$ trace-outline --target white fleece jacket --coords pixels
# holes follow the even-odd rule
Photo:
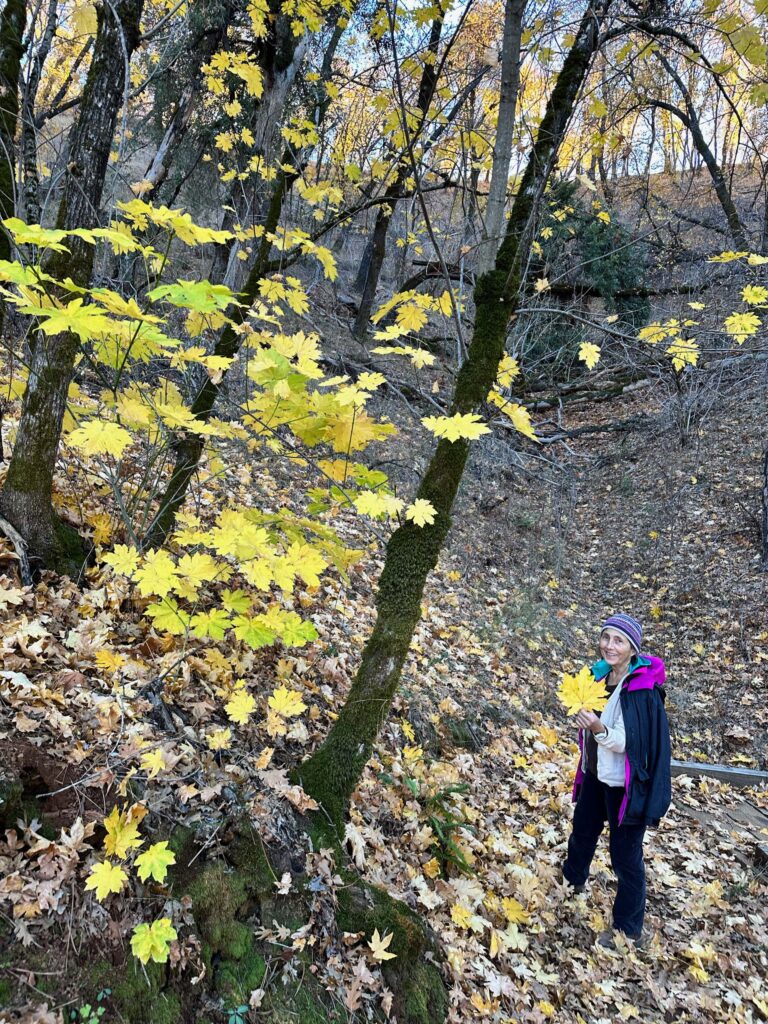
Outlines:
[[[605,708],[599,718],[607,733],[596,735],[598,762],[598,779],[609,786],[620,787],[625,786],[625,761],[626,739],[620,700],[621,684],[620,682],[611,695]],[[586,770],[586,748],[582,767]]]

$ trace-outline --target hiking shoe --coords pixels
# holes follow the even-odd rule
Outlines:
[[[636,935],[631,935],[623,932],[617,929],[605,929],[598,935],[596,940],[597,944],[604,948],[616,950],[617,946],[616,937],[620,935],[625,942],[637,949],[644,949],[648,943],[648,936],[642,932]]]
[[[570,895],[579,895],[585,893],[585,884],[575,885],[572,883],[562,873],[561,878],[562,884],[566,886]]]

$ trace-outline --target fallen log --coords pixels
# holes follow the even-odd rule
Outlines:
[[[768,771],[763,771],[723,765],[681,761],[673,759],[671,763],[673,776],[684,775],[713,778],[739,788],[768,785]]]

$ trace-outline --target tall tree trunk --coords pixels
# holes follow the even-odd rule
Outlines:
[[[177,512],[184,503],[190,482],[196,471],[204,448],[204,438],[199,435],[188,433],[177,437],[174,443],[174,466],[155,515],[143,541],[145,547],[161,545],[173,527]],[[256,258],[241,292],[243,306],[236,309],[231,315],[236,327],[242,321],[248,308],[257,296],[259,284],[266,272],[271,245],[266,236],[274,232],[280,221],[284,200],[309,159],[310,153],[308,149],[297,153],[291,149],[285,151],[264,218],[264,233]],[[338,21],[326,51],[319,81],[316,83],[315,126],[321,125],[331,101],[323,85],[330,78],[334,56],[347,24],[345,19],[340,25]],[[208,376],[190,408],[193,414],[204,423],[209,419],[226,376],[226,371],[217,384]],[[215,355],[232,359],[239,352],[241,337],[232,326],[227,325],[220,332],[214,350]]]
[[[0,496],[0,512],[27,541],[31,553],[42,565],[75,575],[82,569],[84,547],[76,532],[59,521],[52,504],[53,477],[66,401],[80,342],[76,335],[66,333],[51,337],[39,334],[33,342],[28,382],[23,401],[20,423],[8,474]],[[56,225],[67,230],[96,226],[117,116],[124,99],[128,63],[138,41],[143,0],[115,0],[99,9],[97,38],[77,120],[72,130],[67,173]],[[77,237],[69,239],[69,253],[54,253],[44,269],[56,278],[69,277],[81,288],[90,283],[95,249]]]
[[[296,772],[307,792],[317,799],[337,826],[341,824],[346,808],[395,694],[414,631],[420,617],[424,584],[436,563],[450,526],[451,511],[469,452],[468,442],[440,440],[420,485],[417,497],[429,500],[437,512],[434,525],[419,528],[409,521],[393,532],[388,544],[377,596],[377,621],[363,653],[359,670],[341,713],[323,744]],[[481,276],[474,291],[476,318],[469,354],[458,375],[451,413],[477,413],[487,397],[503,354],[508,323],[518,308],[524,275],[523,265],[538,206],[581,86],[598,44],[599,32],[611,0],[600,0],[586,11],[550,98],[509,217],[504,239],[493,270]]]
[[[188,81],[183,85],[175,108],[153,158],[144,175],[144,180],[152,186],[142,195],[146,202],[152,200],[166,179],[175,154],[184,137],[196,106],[202,83],[202,67],[210,61],[225,38],[235,10],[235,4],[229,0],[199,0],[190,7],[190,29],[187,47],[186,63],[190,68]]]
[[[660,100],[653,100],[654,106],[663,108],[672,114],[687,128],[696,149],[706,166],[711,178],[715,192],[727,221],[735,246],[740,250],[749,250],[745,229],[738,214],[722,169],[705,139],[701,128],[700,121],[689,91],[684,82],[673,66],[662,54],[657,54],[659,61],[676,84],[685,105],[685,112],[674,105]]]
[[[508,186],[517,99],[519,89],[521,41],[526,0],[506,0],[501,63],[501,85],[492,163],[491,178],[485,215],[485,238],[479,249],[477,274],[482,274],[492,269],[503,232],[505,206]]]
[[[406,182],[413,172],[409,162],[404,158],[397,171],[395,179],[385,192],[385,201],[378,209],[370,246],[370,257],[357,315],[353,327],[353,335],[361,341],[366,335],[381,271],[386,254],[386,239],[390,223],[397,201],[407,195]],[[438,77],[437,54],[443,27],[443,11],[432,22],[427,51],[433,58],[424,63],[419,87],[416,109],[420,115],[416,133],[420,132],[434,95]]]
[[[12,217],[15,211],[16,130],[19,106],[18,92],[26,15],[25,0],[7,0],[0,19],[0,220]],[[9,237],[4,230],[0,230],[0,259],[7,260],[11,259],[11,246]]]
[[[45,28],[30,64],[22,95],[22,113],[21,144],[23,175],[22,199],[23,219],[30,224],[40,223],[41,213],[39,194],[39,175],[37,161],[37,139],[35,105],[43,69],[51,48],[57,25],[57,8],[58,0],[50,0]]]

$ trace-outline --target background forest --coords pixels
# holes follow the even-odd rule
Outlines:
[[[0,1022],[377,1023],[768,1021],[768,652],[768,352],[768,2],[764,0],[596,0],[588,2],[341,0],[4,0],[0,39]],[[607,849],[586,895],[570,895],[560,880],[577,746],[557,693],[561,679],[594,659],[599,622],[620,609],[645,623],[648,650],[666,659],[676,776],[671,813],[647,839],[650,943],[646,950],[594,946],[611,913]],[[746,788],[730,787],[695,764],[724,765]]]

